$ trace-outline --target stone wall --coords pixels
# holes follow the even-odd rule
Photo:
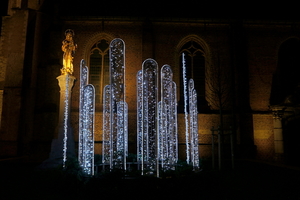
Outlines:
[[[41,144],[49,145],[55,136],[58,116],[59,94],[59,89],[56,77],[60,75],[60,69],[62,65],[62,58],[61,43],[64,38],[64,31],[69,28],[75,31],[75,41],[78,45],[74,60],[74,76],[78,79],[72,91],[72,123],[76,140],[78,136],[79,75],[79,66],[81,59],[85,59],[88,65],[89,50],[94,43],[103,38],[110,40],[117,38],[124,40],[126,47],[126,101],[129,106],[129,132],[132,145],[131,151],[135,152],[136,128],[136,74],[141,69],[143,61],[150,57],[156,60],[160,68],[165,64],[170,65],[174,73],[174,78],[178,88],[182,87],[179,80],[180,74],[179,51],[182,45],[191,38],[195,38],[202,43],[206,52],[207,65],[215,65],[220,61],[221,66],[226,69],[230,69],[233,76],[233,99],[235,118],[230,117],[228,113],[225,118],[226,130],[233,124],[235,128],[237,151],[243,146],[251,145],[255,151],[255,157],[261,159],[272,159],[274,152],[273,124],[269,109],[269,102],[271,91],[273,74],[277,68],[278,50],[282,42],[291,37],[298,37],[300,30],[298,26],[292,26],[287,22],[278,24],[261,21],[256,22],[246,21],[237,28],[227,21],[176,20],[172,19],[147,21],[137,18],[128,19],[112,18],[95,19],[83,18],[75,18],[71,20],[54,20],[48,16],[33,17],[26,9],[14,10],[13,15],[3,18],[1,35],[0,54],[0,88],[3,92],[3,96],[0,138],[1,146],[0,155],[17,155],[19,146],[24,149],[23,142],[27,143],[23,154],[35,153]],[[211,154],[211,134],[210,129],[219,125],[219,117],[215,110],[208,113],[199,110],[199,133],[200,155],[208,158]],[[101,153],[102,127],[102,110],[97,108],[95,129],[96,153]],[[180,154],[183,158],[185,153],[184,141],[185,143],[183,114],[179,114],[178,121],[180,150]],[[28,28],[32,26],[30,19],[36,19],[36,28]],[[33,41],[29,40],[27,34],[35,36]],[[34,50],[31,55],[28,48],[33,46]],[[31,81],[28,89],[27,79]],[[236,49],[238,42],[243,43]],[[30,57],[33,62],[27,62]]]

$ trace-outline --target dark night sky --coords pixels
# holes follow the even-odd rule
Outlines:
[[[144,0],[138,1],[134,0],[108,0],[104,1],[96,0],[44,0],[44,9],[50,12],[59,11],[60,14],[66,16],[87,16],[108,17],[112,16],[137,17],[152,17],[175,18],[192,18],[225,19],[256,19],[279,20],[300,20],[300,14],[298,6],[294,3],[289,3],[288,1],[280,2],[280,5],[272,2],[263,0],[259,1],[214,1],[186,0],[182,1],[158,0]],[[2,16],[6,14],[8,0],[0,0],[0,13]],[[54,4],[57,4],[61,6],[55,6]]]
[[[293,4],[288,4],[288,2],[281,2],[280,5],[274,4],[270,4],[270,1],[266,4],[264,0],[258,2],[252,1],[235,1],[231,3],[230,1],[214,1],[186,0],[182,1],[156,0],[131,1],[109,0],[105,1],[93,0],[51,0],[61,2],[61,13],[68,16],[80,15],[87,16],[115,16],[138,17],[161,17],[172,18],[176,17],[183,18],[205,18],[228,19],[251,19],[286,20],[293,20],[300,19],[299,8]]]

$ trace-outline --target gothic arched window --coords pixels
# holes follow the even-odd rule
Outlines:
[[[89,66],[90,64],[89,77],[89,83],[94,85],[95,89],[96,97],[95,102],[96,100],[96,105],[101,105],[102,103],[103,90],[104,86],[109,84],[109,41],[102,39],[92,46],[90,53],[90,59]]]
[[[194,41],[189,41],[182,46],[179,53],[180,61],[181,64],[182,62],[182,56],[183,52],[185,55],[186,75],[187,81],[192,78],[194,80],[195,88],[197,92],[198,110],[199,110],[205,107],[207,107],[207,103],[205,99],[205,54],[204,50],[201,45]],[[183,79],[182,68],[181,66],[180,75],[180,95],[179,106],[178,110],[183,113],[184,101],[184,94]]]
[[[299,91],[300,82],[299,81],[298,75],[300,71],[300,58],[299,60],[300,52],[300,40],[297,38],[291,38],[286,41],[280,46],[278,54],[278,65],[275,73],[273,76],[272,89],[270,101],[271,105],[283,104],[286,100],[291,101],[286,97],[293,96],[294,99],[298,95]],[[291,103],[293,102],[288,102]]]

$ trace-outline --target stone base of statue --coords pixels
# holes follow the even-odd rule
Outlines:
[[[60,89],[60,99],[59,116],[59,120],[57,130],[57,134],[56,138],[52,140],[51,150],[49,158],[42,163],[39,168],[44,169],[54,168],[62,166],[63,162],[64,156],[68,159],[73,159],[76,157],[75,150],[75,145],[73,133],[73,130],[71,126],[70,119],[71,92],[74,84],[75,78],[74,76],[68,74],[57,77],[59,83]],[[65,156],[64,153],[64,148],[67,151]],[[66,144],[64,143],[66,138]]]

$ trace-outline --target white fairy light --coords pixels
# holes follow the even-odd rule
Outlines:
[[[172,71],[169,65],[164,65],[161,70],[161,97],[160,120],[160,129],[159,136],[160,140],[159,140],[161,168],[164,170],[171,170],[175,169],[175,165],[177,161],[178,157],[177,146],[178,146],[177,137],[177,112],[176,105],[177,107],[176,98],[176,84],[172,79],[173,75]]]
[[[190,125],[189,123],[190,131],[190,149],[191,161],[193,166],[195,170],[199,168],[199,162],[198,143],[198,121],[197,102],[197,93],[194,87],[194,80],[192,79],[190,79],[188,84],[189,98],[189,107],[190,121],[189,119]]]
[[[191,114],[192,116],[191,123],[190,127],[191,125],[193,128],[193,132],[191,133],[192,137],[191,144],[193,145],[192,154],[193,158],[192,159],[194,170],[197,170],[199,167],[199,156],[198,139],[198,120],[197,103],[197,93],[195,89],[193,89],[192,92],[192,98],[191,100],[193,105],[193,109]]]
[[[125,100],[125,45],[123,40],[116,38],[110,44],[110,112],[110,117],[109,121],[110,127],[110,169],[117,168],[121,169],[126,170],[126,164],[127,148],[126,150],[128,140],[126,130],[127,132],[127,125],[124,123],[127,123],[128,112],[127,107],[122,105],[126,103]]]
[[[95,99],[95,89],[93,85],[89,84],[84,87],[84,104],[82,112],[83,112],[83,128],[82,132],[83,136],[83,142],[82,146],[83,146],[82,150],[83,158],[83,164],[82,162],[83,171],[88,175],[94,175],[94,121],[95,105],[94,107]]]
[[[161,76],[159,77],[157,61],[150,59],[146,59],[143,63],[143,69],[138,72],[137,77],[137,108],[138,112],[137,121],[137,142],[138,162],[139,168],[141,164],[142,175],[146,171],[153,173],[156,169],[156,176],[159,177],[159,172],[160,168],[165,171],[166,170],[174,169],[178,158],[177,122],[176,83],[172,80],[173,74],[169,65],[164,65],[161,70]],[[159,79],[161,84],[160,93],[160,100],[158,103],[158,83]]]
[[[187,85],[186,70],[185,61],[185,57],[184,59],[185,54],[183,52],[182,57],[182,67],[184,91],[184,104],[185,122],[185,128],[186,146],[186,161],[188,165],[190,162],[190,156],[189,139],[189,126],[188,115],[187,106],[188,102]]]
[[[103,156],[102,157],[102,161],[103,167],[110,164],[110,153],[111,149],[110,144],[110,96],[111,98],[110,89],[110,85],[106,85],[104,88],[103,99],[103,137],[102,152]]]
[[[157,103],[158,93],[157,89],[158,85],[158,66],[156,61],[152,59],[148,59],[143,62],[142,66],[142,70],[139,71],[137,75],[137,109],[138,107],[137,127],[138,131],[137,140],[138,165],[141,166],[142,175],[146,171],[153,173],[157,168],[157,122],[156,118],[157,114]]]
[[[68,109],[69,103],[68,105],[69,99],[69,74],[67,74],[66,77],[66,81],[65,98],[64,116],[64,130],[63,147],[63,167],[65,170],[67,158],[67,144],[68,136],[67,138],[68,130]]]
[[[78,158],[79,164],[86,175],[94,175],[94,126],[95,104],[95,90],[94,86],[88,83],[88,69],[85,65],[85,61],[82,59],[80,69],[80,91],[79,114],[79,137]]]
[[[138,169],[142,169],[144,168],[143,163],[144,165],[143,158],[144,160],[143,147],[143,75],[142,70],[139,70],[136,77],[137,89],[137,159]],[[143,169],[142,171],[142,176],[143,174]]]

